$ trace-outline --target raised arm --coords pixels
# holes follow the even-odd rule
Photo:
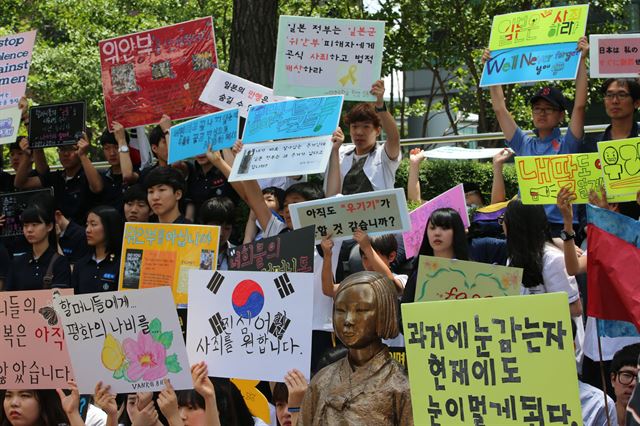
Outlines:
[[[27,157],[27,159],[20,162],[14,180],[14,187],[22,190],[42,188],[42,182],[38,176],[29,176],[32,170],[33,162],[33,152],[29,147],[27,138],[22,138],[19,143],[19,146]],[[37,149],[34,151],[40,151],[40,154],[44,155],[41,149]]]
[[[574,103],[569,125],[571,132],[579,141],[584,135],[585,110],[588,98],[588,77],[587,73],[586,62],[589,52],[589,46],[587,36],[582,36],[579,41],[577,49],[581,52],[581,54],[576,81],[576,89]]]
[[[378,80],[372,85],[371,92],[376,98],[375,107],[381,121],[381,125],[386,135],[385,150],[388,157],[392,160],[397,159],[400,153],[400,136],[396,122],[392,115],[386,108],[384,101],[384,95],[385,89],[383,80]]]
[[[567,187],[562,187],[558,193],[557,198],[557,206],[563,218],[564,231],[569,234],[574,234],[573,223],[573,212],[572,203],[576,198],[576,194]],[[578,257],[574,238],[563,242],[564,261],[566,270],[569,275],[575,275],[586,272],[587,264],[587,256]]]
[[[506,201],[506,194],[503,171],[504,164],[513,154],[513,152],[507,148],[505,148],[493,157],[493,178],[491,194],[491,204],[493,204]]]
[[[413,148],[410,152],[409,170],[408,174],[407,193],[408,201],[421,202],[421,187],[419,179],[420,164],[426,159],[425,154],[420,148]]]
[[[138,174],[134,172],[129,150],[126,142],[125,129],[119,122],[113,122],[112,125],[114,136],[118,146],[120,165],[123,181],[129,184],[134,184],[138,179]]]
[[[191,372],[195,391],[202,396],[205,401],[205,420],[204,424],[212,426],[220,426],[219,412],[217,405],[214,385],[209,378],[207,366],[203,361],[191,367]]]
[[[340,166],[339,153],[340,147],[344,141],[344,134],[341,128],[339,126],[332,136],[332,146],[327,175],[326,196],[329,197],[341,193],[342,189],[342,179],[340,173]]]
[[[85,133],[78,142],[78,155],[81,161],[81,164],[88,182],[91,192],[97,194],[103,191],[104,184],[99,173],[88,157],[88,151],[90,144]]]
[[[518,127],[516,123],[507,108],[503,90],[501,85],[497,85],[493,86],[490,86],[491,103],[497,119],[506,140],[509,141],[513,138]],[[489,49],[485,49],[483,53],[482,60],[483,65],[489,60],[491,59],[491,52]]]
[[[323,252],[323,262],[321,274],[322,288],[323,294],[328,297],[334,298],[336,292],[339,285],[335,283],[332,268],[332,256],[334,244],[330,234],[322,238],[321,244],[321,248]]]
[[[358,228],[353,234],[353,238],[358,244],[364,255],[366,256],[370,263],[372,270],[385,276],[391,280],[394,284],[399,295],[403,293],[404,287],[400,281],[396,279],[394,275],[389,268],[372,247],[370,239],[367,233]]]
[[[85,424],[81,416],[79,411],[80,399],[80,395],[75,381],[69,381],[68,383],[71,391],[69,395],[67,395],[60,389],[56,389],[61,402],[62,407],[69,421],[69,426],[84,426]]]
[[[208,150],[206,154],[207,158],[211,164],[219,170],[225,177],[228,180],[232,170],[231,166],[235,158],[228,155],[224,156],[233,160],[230,165],[223,156],[220,151],[211,151],[211,145],[209,145]],[[246,198],[244,187],[240,182],[229,182],[233,188],[244,201]]]

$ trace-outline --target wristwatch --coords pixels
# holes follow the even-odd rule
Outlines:
[[[386,104],[387,103],[383,102],[383,106],[380,108],[379,109],[376,105],[375,107],[375,111],[378,112],[386,112],[387,110]]]
[[[128,153],[129,151],[129,147],[126,145],[121,145],[123,146],[119,146],[118,151],[120,153]]]
[[[576,233],[568,233],[567,231],[563,230],[561,230],[560,235],[561,240],[563,241],[567,241],[574,240],[576,235],[574,234]]]

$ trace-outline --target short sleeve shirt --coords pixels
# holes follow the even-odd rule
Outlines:
[[[395,160],[390,159],[386,152],[384,144],[376,146],[375,150],[368,155],[364,165],[363,170],[371,183],[374,191],[388,189],[393,189],[395,184],[395,175],[401,160],[401,152]],[[352,167],[355,150],[354,146],[343,146],[340,147],[339,156],[341,181],[346,175]]]
[[[88,182],[83,170],[81,169],[72,177],[67,179],[64,170],[51,171],[43,175],[39,175],[43,187],[52,187],[54,190],[54,195],[56,202],[56,208],[60,210],[66,217],[80,224],[85,223],[88,210],[95,200],[95,197],[90,190]]]
[[[14,257],[6,288],[9,291],[38,290],[44,288],[44,280],[43,280],[54,252],[53,248],[49,247],[38,259],[34,259],[33,255],[31,251],[22,255]],[[51,288],[60,287],[67,288],[70,284],[70,266],[67,258],[63,256],[59,256],[53,264],[53,279],[51,283]]]

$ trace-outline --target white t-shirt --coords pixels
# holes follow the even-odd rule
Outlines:
[[[363,171],[369,179],[372,185],[374,191],[386,189],[393,189],[395,184],[395,175],[401,160],[401,152],[395,160],[390,159],[387,154],[383,144],[378,144],[373,152],[367,155],[367,159],[364,164]],[[342,145],[339,150],[340,172],[341,180],[344,181],[344,178],[353,165],[353,159],[355,155],[355,149],[352,145],[348,146]]]
[[[544,248],[542,273],[543,277],[543,283],[533,287],[527,287],[521,286],[520,295],[539,294],[557,292],[563,292],[567,293],[569,305],[570,304],[580,299],[578,286],[574,276],[569,276],[566,271],[563,252],[552,244],[547,243]]]
[[[107,421],[108,416],[104,411],[97,407],[92,404],[89,404],[86,417],[85,424],[87,426],[105,426]]]

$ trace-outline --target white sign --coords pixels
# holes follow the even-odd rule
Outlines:
[[[480,159],[491,158],[495,155],[503,150],[503,148],[493,148],[473,149],[450,146],[443,147],[439,147],[426,151],[421,152],[425,158],[440,159]]]

